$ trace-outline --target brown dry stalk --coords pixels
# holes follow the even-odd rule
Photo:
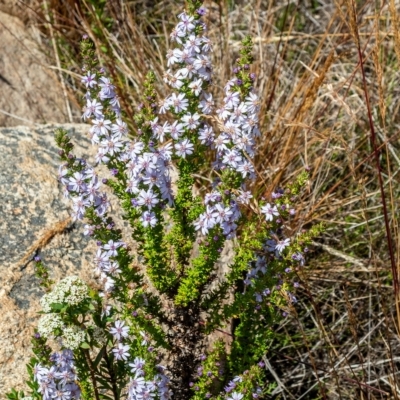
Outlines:
[[[57,222],[54,226],[46,230],[42,236],[34,242],[26,252],[24,257],[18,262],[15,268],[17,269],[22,267],[26,265],[33,253],[42,248],[51,241],[50,240],[56,235],[63,233],[68,227],[72,221],[71,217],[70,217],[62,221]]]
[[[303,117],[312,106],[314,105],[318,90],[324,81],[325,77],[335,58],[335,54],[333,49],[329,54],[324,63],[317,73],[315,78],[304,94],[304,99],[296,112],[296,122],[300,123]],[[298,126],[292,127],[290,132],[289,139],[286,141],[285,148],[283,151],[282,160],[287,162],[292,158],[287,155],[287,153],[291,152],[294,147],[294,140],[297,138]],[[286,168],[282,167],[278,173],[274,178],[271,187],[274,187],[278,185]]]
[[[394,42],[394,47],[399,63],[400,61],[400,30],[399,15],[397,10],[396,9],[395,2],[394,0],[390,0],[389,3],[389,8],[391,16],[393,30]]]

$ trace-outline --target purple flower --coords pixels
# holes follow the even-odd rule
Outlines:
[[[131,372],[136,374],[140,377],[143,373],[143,368],[145,364],[145,360],[141,358],[137,357],[136,357],[132,363],[128,363],[131,368]]]
[[[123,243],[121,242],[114,242],[113,240],[109,240],[108,243],[103,246],[103,250],[107,250],[107,254],[109,257],[114,256],[114,257],[118,255],[117,249],[122,246]]]
[[[286,239],[279,241],[276,243],[275,250],[279,252],[280,254],[288,245],[289,247],[290,242],[290,238],[286,238]]]
[[[96,78],[96,74],[89,72],[88,71],[87,75],[82,77],[81,82],[84,83],[87,88],[93,88],[97,83],[95,79]]]
[[[279,215],[279,213],[276,206],[272,206],[270,205],[272,204],[268,203],[261,207],[261,211],[264,215],[265,214],[266,221],[273,221],[274,217]]]
[[[122,343],[118,343],[118,345],[117,347],[112,349],[112,351],[116,360],[127,360],[127,359],[129,355],[129,351],[130,347],[127,345],[123,345]]]
[[[125,326],[125,322],[120,320],[117,320],[114,325],[115,326],[110,329],[110,332],[114,337],[116,339],[119,341],[122,338],[128,337],[129,335],[129,327],[127,326]]]
[[[146,211],[142,214],[142,225],[145,227],[149,227],[147,226],[154,227],[157,223],[157,219],[154,212]]]
[[[180,142],[176,144],[175,143],[176,154],[181,157],[186,158],[186,155],[190,155],[193,153],[194,145],[188,140],[190,139],[185,139]]]
[[[138,205],[145,205],[150,211],[159,201],[156,194],[150,189],[148,191],[142,190],[140,192],[138,202],[137,200]]]

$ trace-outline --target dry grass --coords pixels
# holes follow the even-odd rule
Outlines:
[[[255,62],[253,67],[258,76],[257,84],[263,100],[261,116],[262,136],[257,161],[258,179],[253,191],[267,197],[276,186],[285,184],[306,167],[310,167],[311,177],[307,192],[299,202],[298,226],[324,221],[327,231],[310,252],[309,267],[301,273],[303,288],[298,292],[299,304],[289,317],[278,326],[267,362],[275,388],[271,390],[271,398],[304,399],[383,399],[400,397],[400,355],[398,295],[393,284],[398,276],[400,248],[398,212],[400,156],[399,151],[399,119],[400,3],[396,0],[270,0],[205,2],[208,7],[209,35],[215,44],[214,61],[217,68],[214,84],[217,90],[228,77],[242,37],[251,33],[255,43]],[[61,74],[74,119],[78,121],[79,85],[75,75],[79,73],[78,41],[83,33],[88,33],[97,45],[99,56],[117,84],[123,107],[131,119],[141,95],[141,84],[147,71],[151,68],[159,78],[160,99],[167,92],[161,81],[169,32],[181,7],[181,1],[109,1],[102,17],[93,13],[93,1],[49,0],[48,7],[39,7],[44,1],[33,7],[36,11],[32,20],[41,30],[44,46],[51,56],[55,42],[58,50],[53,64],[63,69]],[[391,260],[389,240],[393,247]],[[397,272],[393,281],[392,268]]]

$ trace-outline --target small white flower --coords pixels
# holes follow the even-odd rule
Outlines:
[[[196,113],[194,114],[187,114],[182,117],[182,122],[183,126],[184,126],[191,130],[197,128],[200,122],[199,123],[200,115]]]
[[[253,164],[246,160],[244,160],[238,165],[237,170],[237,171],[241,173],[243,178],[246,178],[247,174],[248,175],[251,177],[255,176],[254,175],[254,168]]]
[[[209,229],[208,228],[207,222],[204,215],[200,215],[199,219],[198,220],[194,222],[195,230],[200,230],[203,235],[205,235],[207,234]]]
[[[103,245],[103,249],[106,250],[107,250],[107,255],[111,257],[112,256],[114,257],[118,255],[117,249],[122,246],[123,243],[121,242],[114,242],[113,240],[109,240],[107,244]]]
[[[87,99],[87,103],[85,107],[84,108],[83,118],[84,120],[91,117],[93,114],[97,119],[103,118],[103,114],[102,109],[103,111],[103,105],[95,99],[91,100],[92,99]]]
[[[175,121],[170,127],[170,133],[171,137],[175,140],[179,140],[178,139],[184,131],[184,125],[180,123],[177,121]]]
[[[110,329],[110,333],[114,336],[115,340],[116,338],[119,342],[122,338],[125,338],[129,336],[129,327],[127,326],[125,326],[125,322],[120,320],[116,320],[114,325],[115,326]]]
[[[111,121],[109,120],[104,120],[104,118],[99,118],[92,121],[93,125],[93,127],[92,128],[94,133],[100,136],[107,136],[109,131],[111,128]]]
[[[243,399],[244,395],[240,393],[236,392],[234,392],[230,395],[231,396],[226,399],[229,400],[239,400]]]
[[[93,88],[97,83],[95,79],[96,78],[96,74],[89,72],[88,71],[87,75],[82,77],[81,82],[84,83],[87,88]]]
[[[225,108],[230,109],[232,109],[238,106],[240,102],[239,92],[228,92],[226,97],[224,98]]]
[[[156,194],[150,189],[148,191],[142,190],[140,191],[138,200],[138,204],[147,206],[150,211],[159,201]]]
[[[142,216],[142,223],[144,227],[148,227],[149,226],[153,227],[156,225],[157,221],[157,219],[154,213],[153,212],[145,211]]]
[[[185,139],[180,142],[176,144],[175,143],[176,154],[181,157],[186,158],[186,155],[189,155],[193,153],[194,147],[192,143],[187,139]]]
[[[194,96],[199,96],[202,91],[202,87],[203,81],[202,79],[197,79],[189,84],[189,86],[192,90],[192,92],[196,95]]]
[[[176,29],[185,33],[191,32],[195,27],[194,21],[194,17],[190,16],[184,12],[177,16],[182,21],[180,22],[179,22],[176,28]]]
[[[136,374],[140,376],[143,370],[145,364],[145,360],[141,358],[137,357],[136,357],[132,363],[128,363],[131,368],[131,372]]]
[[[213,109],[214,103],[213,99],[212,94],[208,93],[204,94],[203,95],[203,99],[204,100],[200,101],[200,107],[204,114],[208,114],[211,113],[212,109]]]
[[[111,126],[112,133],[119,134],[122,136],[126,136],[128,132],[128,129],[127,124],[120,119],[119,118],[115,121],[117,122]]]
[[[249,93],[248,97],[246,97],[245,101],[246,99],[245,105],[247,106],[247,110],[252,113],[254,113],[258,111],[259,110],[260,102],[258,96],[253,93]]]
[[[117,347],[112,349],[112,351],[116,360],[127,360],[127,359],[129,355],[129,351],[130,347],[127,345],[123,345],[122,343],[118,343],[118,345]]]
[[[261,207],[261,212],[264,214],[267,221],[273,221],[273,220],[275,216],[279,216],[279,213],[276,206],[271,206],[270,202],[269,204],[268,202],[267,204]]]
[[[275,250],[279,252],[280,254],[288,245],[289,247],[290,242],[290,238],[288,238],[277,242],[275,248]]]

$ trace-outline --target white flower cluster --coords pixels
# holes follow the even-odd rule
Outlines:
[[[64,323],[59,315],[55,313],[48,313],[50,314],[46,314],[42,315],[38,323],[38,332],[39,332],[41,336],[43,336],[47,338],[51,337],[56,329],[60,329],[64,327]]]
[[[38,392],[41,394],[43,400],[79,400],[81,397],[81,392],[79,387],[76,383],[77,377],[73,360],[73,353],[69,350],[63,350],[62,352],[53,354],[51,358],[53,365],[49,368],[43,366],[39,364],[35,365],[34,370],[34,379],[38,382],[39,386]]]
[[[62,338],[63,346],[68,349],[75,350],[79,348],[81,344],[85,342],[87,340],[87,336],[86,332],[81,329],[80,329],[76,326],[72,325],[70,326],[64,327],[63,331],[62,332]]]
[[[100,191],[100,183],[98,177],[91,166],[89,166],[85,160],[77,160],[85,167],[79,172],[75,172],[69,177],[69,171],[66,165],[61,165],[59,169],[58,178],[65,188],[64,196],[72,198],[73,204],[73,211],[72,216],[74,220],[82,220],[84,216],[86,209],[91,206],[94,206],[96,214],[100,217],[104,216],[109,206],[109,202],[105,193]]]
[[[51,306],[52,303],[65,303],[69,305],[76,305],[88,298],[88,287],[84,281],[77,276],[68,276],[62,280],[53,288],[52,292],[46,294],[41,298],[40,303],[44,312],[48,313],[52,311]]]
[[[74,350],[80,347],[81,344],[86,341],[87,335],[85,331],[74,325],[66,326],[59,314],[55,313],[49,313],[41,316],[41,317],[38,323],[38,331],[41,336],[48,338],[54,336],[54,331],[58,329],[60,330],[60,334],[57,336],[62,338],[62,342],[64,347],[68,349]]]
[[[191,140],[196,136],[200,144],[216,147],[220,158],[224,149],[230,150],[234,145],[225,145],[226,140],[225,136],[233,140],[233,136],[227,133],[220,136],[224,143],[218,146],[212,126],[201,119],[201,114],[206,115],[213,113],[214,102],[211,94],[204,91],[211,79],[212,67],[210,57],[211,47],[210,40],[204,34],[206,27],[204,23],[184,12],[178,16],[180,20],[170,37],[181,46],[169,51],[167,57],[169,67],[177,67],[173,73],[170,68],[165,75],[164,80],[179,92],[166,98],[160,109],[161,114],[168,110],[180,118],[171,124],[167,122],[162,125],[158,123],[158,118],[154,121],[152,126],[154,135],[160,138],[169,135],[174,141],[175,154],[183,158],[194,153],[194,145]],[[242,191],[236,196],[231,196],[228,206],[223,202],[221,194],[215,191],[206,196],[206,210],[195,224],[196,229],[205,234],[218,223],[227,237],[233,237],[236,227],[235,223],[241,216],[238,203],[242,202],[247,203],[251,195],[247,192]],[[231,120],[227,122],[227,126],[236,125],[239,137],[239,123],[246,121],[247,109],[244,105],[240,105],[241,116],[233,105],[234,99],[226,104],[225,118],[228,119],[228,110],[233,110]],[[246,146],[240,146],[240,149],[252,151],[248,142]],[[244,160],[240,165],[244,169],[249,168]],[[198,14],[203,14],[206,10],[200,9]],[[249,134],[253,130],[247,129],[245,136]],[[190,106],[191,112],[187,112]],[[192,108],[197,108],[196,112]]]

